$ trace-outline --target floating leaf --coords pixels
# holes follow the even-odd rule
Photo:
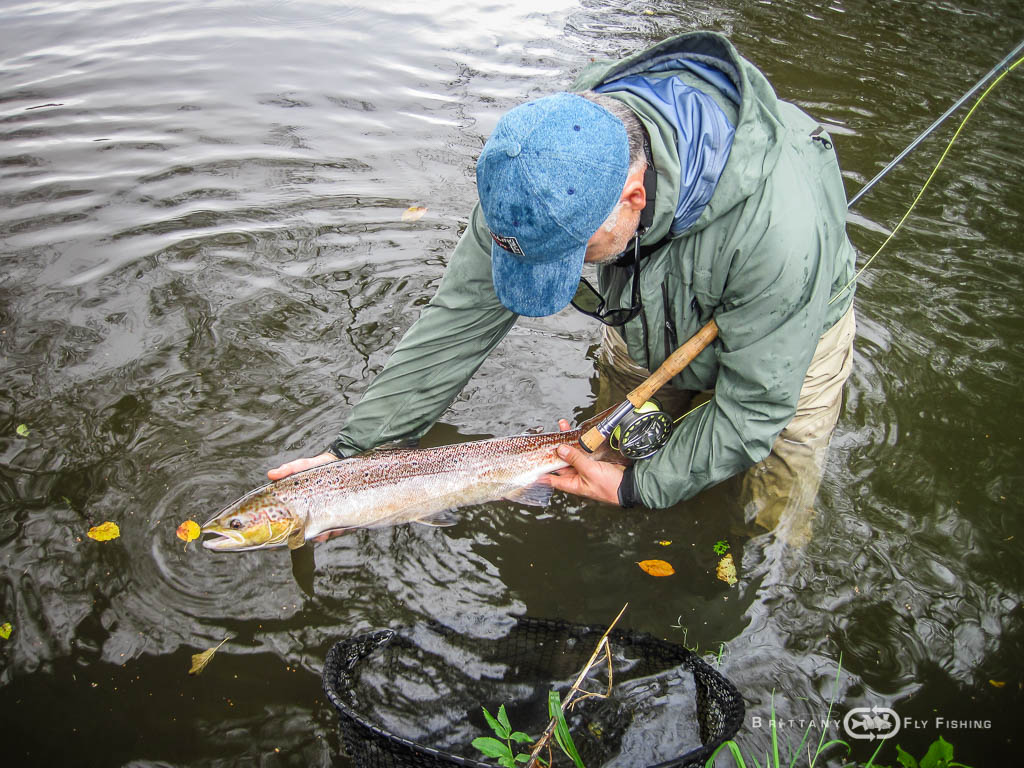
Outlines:
[[[1006,683],[1005,681],[998,681],[993,679],[989,679],[989,683],[994,687],[999,688],[1005,687]]]
[[[118,524],[108,521],[90,529],[87,535],[91,538],[97,541],[106,541],[118,538],[120,535]]]
[[[730,547],[729,543],[725,540],[718,540],[713,547],[713,551],[714,551],[716,555],[724,555],[728,551]]]
[[[201,528],[195,521],[189,520],[185,520],[176,530],[177,537],[185,542],[186,549],[189,542],[193,541],[199,537],[201,533]]]
[[[402,213],[402,222],[415,222],[424,216],[427,212],[427,208],[423,206],[411,206]]]
[[[16,429],[16,434],[21,437],[26,437],[29,435],[30,431],[26,424],[19,424]]]
[[[667,562],[663,560],[652,559],[637,562],[637,563],[647,574],[657,577],[663,577],[671,575],[675,573],[674,568]]]
[[[10,622],[6,622],[0,625],[0,639],[8,640],[12,634],[13,628]]]
[[[735,585],[738,580],[735,566],[731,554],[726,554],[719,562],[717,568],[717,578],[725,582],[730,586]]]
[[[656,543],[661,546],[666,547],[671,545],[673,541],[669,540],[660,540]]]
[[[210,662],[212,658],[219,648],[229,639],[227,637],[216,646],[201,653],[192,655],[192,665],[188,673],[191,675],[197,675],[201,673]]]

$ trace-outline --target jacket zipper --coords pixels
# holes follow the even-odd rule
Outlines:
[[[671,314],[671,305],[669,299],[668,289],[667,285],[663,281],[661,288],[663,303],[664,328],[666,333],[665,338],[665,356],[666,360],[678,347],[678,341],[676,327]]]

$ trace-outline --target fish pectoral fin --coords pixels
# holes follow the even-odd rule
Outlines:
[[[422,518],[417,519],[413,522],[436,527],[446,527],[455,525],[458,521],[457,515],[450,511],[446,510],[439,512],[430,514]]]
[[[543,507],[549,504],[553,489],[551,485],[543,482],[537,482],[516,490],[505,495],[504,499],[530,506],[538,506]]]
[[[305,526],[299,526],[288,536],[287,543],[289,550],[294,550],[302,547],[305,543]]]

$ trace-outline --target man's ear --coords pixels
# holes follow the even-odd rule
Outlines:
[[[629,175],[619,200],[634,211],[642,211],[646,205],[647,199],[646,191],[643,180],[644,178],[644,168],[641,168]]]

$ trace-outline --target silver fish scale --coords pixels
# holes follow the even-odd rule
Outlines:
[[[422,520],[428,522],[431,515],[462,506],[501,499],[533,484],[543,475],[568,465],[554,454],[558,445],[577,441],[583,429],[565,432],[521,435],[415,450],[381,450],[314,468],[269,485],[261,490],[274,496],[306,520],[305,539],[310,539],[328,531],[356,527],[370,527]]]

